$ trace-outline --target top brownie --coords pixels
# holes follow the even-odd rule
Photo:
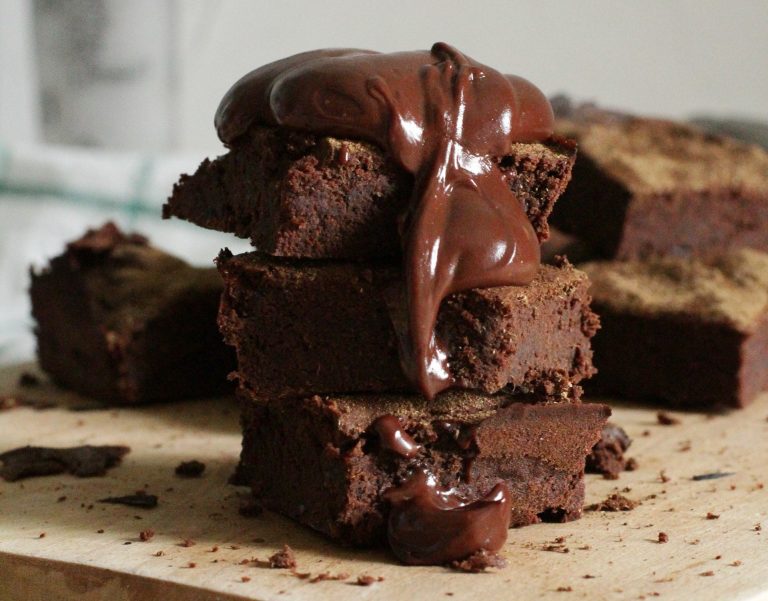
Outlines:
[[[733,247],[751,247],[768,251],[768,154],[761,148],[706,133],[691,125],[606,111],[590,105],[573,108],[555,100],[557,134],[573,137],[579,143],[579,157],[574,167],[572,181],[550,219],[553,225],[593,246],[604,257],[626,260],[662,255],[710,257]]]
[[[377,147],[369,143],[319,136],[283,128],[254,127],[232,143],[229,153],[212,160],[205,160],[193,175],[183,175],[163,209],[164,218],[175,216],[207,228],[233,233],[250,240],[259,251],[273,256],[364,260],[390,259],[400,256],[399,218],[411,201],[413,178]],[[575,144],[566,139],[552,138],[546,143],[513,143],[508,155],[497,159],[511,189],[523,206],[541,242],[548,237],[548,218],[554,204],[568,183],[576,153]]]

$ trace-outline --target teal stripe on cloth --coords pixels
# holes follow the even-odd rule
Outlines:
[[[127,210],[129,218],[129,226],[133,228],[139,215],[149,213],[157,215],[159,212],[157,207],[149,207],[144,199],[155,165],[154,161],[150,156],[142,160],[133,181],[133,192],[127,206]]]
[[[0,144],[0,186],[1,186],[7,175],[8,168],[10,163],[10,151],[5,147]]]

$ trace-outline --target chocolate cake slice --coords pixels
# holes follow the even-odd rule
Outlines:
[[[551,216],[552,224],[595,248],[605,258],[628,260],[657,255],[690,256],[713,256],[729,249],[745,246],[768,251],[768,152],[758,147],[706,133],[691,125],[612,113],[589,106],[561,111],[555,127],[559,134],[573,137],[579,143],[579,156],[574,167],[572,181]]]
[[[32,271],[30,290],[40,365],[57,384],[105,402],[130,403],[208,396],[232,391],[226,379],[235,362],[234,354],[221,340],[216,324],[216,316],[222,289],[221,279],[215,269],[196,268],[149,245],[147,239],[135,234],[124,234],[111,222],[96,230],[90,230],[81,238],[69,244],[63,254],[52,259],[49,266],[40,272]]]
[[[175,216],[207,228],[228,232],[250,239],[257,249],[270,255],[291,257],[372,260],[398,257],[402,251],[398,227],[399,218],[412,201],[413,178],[373,144],[270,127],[254,127],[232,143],[228,153],[212,161],[205,159],[194,175],[183,175],[163,209],[164,218]],[[567,185],[576,153],[574,143],[563,139],[553,138],[546,143],[512,144],[508,155],[497,159],[509,186],[523,206],[541,241],[548,237],[547,219],[555,202]]]
[[[397,303],[392,300],[402,285],[399,269],[350,263],[279,260],[251,252],[234,256],[224,251],[217,263],[226,284],[218,320],[226,341],[238,350],[238,379],[249,394],[262,399],[319,394],[408,390],[410,386],[402,371],[398,355],[398,341],[392,318],[397,319]],[[587,276],[564,262],[558,266],[542,266],[530,285],[468,290],[450,296],[441,305],[436,332],[449,351],[448,361],[457,386],[492,393],[508,387],[560,400],[579,398],[578,382],[593,375],[590,340],[598,327],[598,319],[591,310]]]
[[[749,249],[742,249],[708,261],[674,258],[663,258],[642,262],[615,262],[589,263],[582,266],[592,281],[593,306],[601,317],[602,328],[593,341],[599,375],[591,383],[591,390],[633,398],[650,398],[671,404],[700,408],[719,406],[743,407],[768,388],[768,255]]]
[[[444,393],[429,402],[417,396],[377,395],[323,396],[255,402],[244,393],[241,399],[244,435],[239,480],[250,485],[259,503],[344,543],[358,545],[379,544],[385,540],[390,509],[386,490],[402,485],[416,470],[426,470],[436,478],[438,484],[467,499],[481,499],[501,481],[509,490],[510,526],[521,526],[542,521],[564,522],[580,517],[583,503],[585,458],[599,438],[611,410],[603,405],[578,403],[528,404],[518,397],[503,394],[492,396],[456,391]]]

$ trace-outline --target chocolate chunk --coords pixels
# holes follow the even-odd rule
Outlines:
[[[0,476],[9,482],[29,477],[59,474],[67,472],[79,477],[92,477],[104,475],[108,469],[119,464],[123,456],[130,451],[129,447],[123,446],[87,446],[63,448],[34,447],[30,446],[19,448],[0,454],[0,462],[4,463],[0,472]]]
[[[158,497],[154,495],[136,492],[138,493],[116,497],[109,497],[100,499],[97,501],[101,503],[118,504],[134,507],[150,509],[156,507],[158,503]]]
[[[175,473],[180,476],[191,478],[200,477],[203,473],[206,467],[205,463],[195,460],[181,462],[175,469]]]
[[[603,429],[601,435],[601,440],[596,443],[586,460],[586,473],[600,473],[607,479],[617,479],[621,471],[627,468],[628,460],[623,456],[631,444],[631,439],[621,427],[612,423],[607,423]]]

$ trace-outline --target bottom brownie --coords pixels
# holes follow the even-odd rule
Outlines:
[[[415,471],[430,474],[442,486],[466,499],[480,499],[500,483],[507,484],[510,526],[521,526],[541,521],[565,522],[580,517],[583,503],[585,458],[599,438],[611,410],[604,405],[563,403],[527,404],[510,395],[484,395],[466,392],[449,392],[428,403],[417,397],[386,395],[328,396],[258,402],[241,397],[244,438],[238,481],[250,485],[257,500],[264,506],[288,516],[341,542],[365,547],[385,541],[392,493],[401,494]]]

